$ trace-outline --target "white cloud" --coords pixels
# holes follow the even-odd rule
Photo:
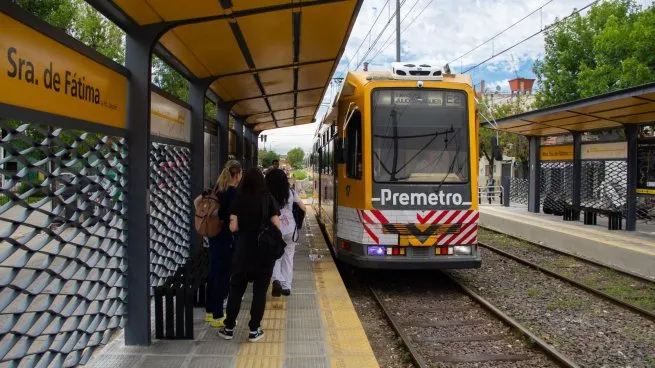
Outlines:
[[[531,0],[406,0],[401,10],[401,18],[406,17],[401,27],[403,31],[401,35],[403,60],[441,65],[451,61],[451,68],[457,72],[461,66],[475,65],[498,53],[560,19],[589,4],[591,0]],[[387,6],[385,0],[364,0],[363,4],[335,76],[342,76],[346,70],[345,66],[350,63],[351,71],[363,60],[371,62],[369,69],[374,70],[386,69],[395,58],[395,18],[388,22],[395,9],[395,1],[390,0]],[[530,64],[544,55],[544,34],[539,34],[486,63],[480,68],[470,72],[475,81],[485,72],[514,74],[521,65]],[[307,151],[311,149],[313,137],[317,124],[310,124],[314,128],[296,127],[279,129],[271,132],[273,149],[283,153],[296,146],[300,146]],[[481,44],[546,3],[542,10],[538,11],[486,44]],[[494,80],[487,80],[487,86],[495,89],[496,84],[507,89],[507,74]],[[330,88],[326,94],[325,104],[330,103],[338,88]],[[323,105],[316,116],[319,122],[328,108]],[[649,6],[652,0],[637,0],[643,6]],[[373,45],[379,34],[378,44],[369,51],[369,45]],[[380,15],[378,22],[374,26],[374,20]],[[296,135],[301,131],[306,135]]]

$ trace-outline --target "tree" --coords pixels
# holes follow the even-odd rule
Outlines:
[[[104,55],[120,64],[124,64],[125,56],[125,51],[123,41],[123,31],[92,7],[85,2],[80,0],[75,0],[77,11],[77,20],[75,18],[73,34],[77,39]]]
[[[77,19],[77,5],[69,0],[12,0],[12,2],[55,27],[59,28],[70,34],[73,28],[75,20]]]
[[[304,157],[304,151],[299,147],[298,147],[288,151],[287,156],[287,161],[294,169],[298,169],[302,168],[303,161]]]
[[[156,56],[152,56],[152,83],[156,85],[160,88],[170,93],[183,101],[188,102],[189,90],[189,82],[179,73]]]
[[[633,0],[611,0],[598,3],[584,16],[577,14],[561,22],[545,33],[545,55],[543,60],[535,62],[534,69],[540,88],[536,95],[536,107],[545,107],[650,82],[655,80],[655,54],[651,51],[655,43],[655,4],[643,11]]]
[[[274,160],[279,160],[279,156],[276,152],[272,151],[263,150],[259,150],[258,155],[258,156],[262,163],[263,168],[271,167]]]
[[[527,164],[528,154],[528,143],[526,137],[506,132],[501,132],[488,128],[481,128],[479,134],[480,157],[484,156],[490,164],[491,169],[493,173],[494,161],[491,143],[491,138],[497,135],[499,141],[498,143],[503,153],[518,160],[523,164]],[[506,103],[489,106],[487,100],[483,99],[478,108],[480,120],[484,122],[490,119],[497,120],[509,116],[521,113],[531,108],[531,106],[525,104],[519,94],[513,101]]]

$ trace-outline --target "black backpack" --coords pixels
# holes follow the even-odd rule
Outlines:
[[[305,213],[296,202],[293,202],[292,209],[292,211],[294,219],[296,225],[296,229],[294,229],[294,234],[292,235],[292,239],[294,242],[298,240],[298,234],[297,230],[298,230],[302,229],[302,225],[304,221],[305,215]],[[292,193],[296,193],[293,190],[292,188]]]
[[[262,204],[262,220],[258,234],[258,245],[262,259],[265,262],[278,260],[283,255],[286,245],[282,237],[282,234],[279,228],[272,224],[270,220],[269,207],[270,196],[266,195],[263,199]]]

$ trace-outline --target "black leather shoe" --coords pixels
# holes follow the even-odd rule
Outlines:
[[[279,281],[275,280],[272,285],[272,296],[275,297],[280,297],[281,295],[282,289],[281,285]]]
[[[291,293],[290,289],[282,289],[281,294],[285,296],[289,296]]]

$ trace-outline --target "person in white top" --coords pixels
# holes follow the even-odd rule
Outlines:
[[[281,214],[280,217],[280,229],[284,240],[286,244],[284,255],[276,261],[273,271],[272,279],[273,281],[272,290],[272,294],[275,298],[281,295],[289,296],[291,292],[291,288],[293,272],[293,260],[297,237],[297,228],[293,213],[293,204],[297,203],[300,208],[305,212],[305,207],[302,201],[296,193],[290,187],[289,181],[285,173],[279,169],[273,169],[266,174],[266,183],[269,191],[279,204]]]

